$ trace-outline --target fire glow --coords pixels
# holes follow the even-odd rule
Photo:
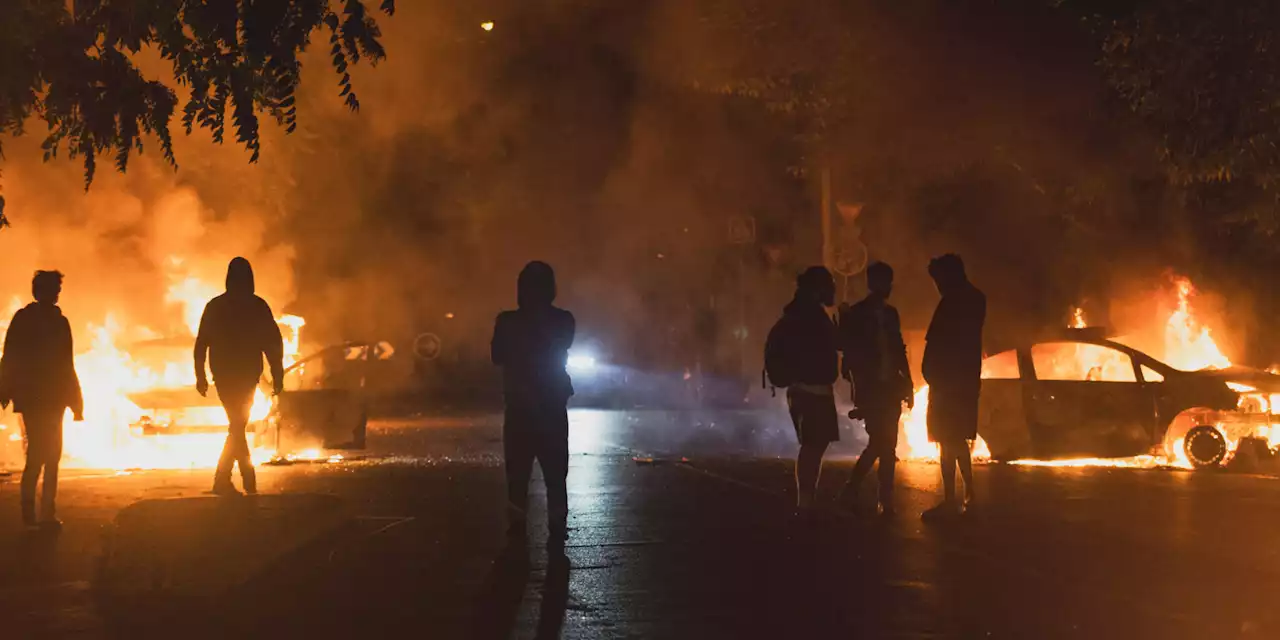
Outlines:
[[[1172,283],[1176,301],[1168,317],[1158,329],[1163,335],[1163,354],[1153,354],[1175,368],[1186,370],[1221,369],[1232,366],[1230,359],[1221,351],[1208,328],[1196,318],[1192,304],[1195,288],[1187,277],[1175,276]],[[1149,468],[1164,467],[1193,468],[1184,451],[1183,438],[1177,438],[1167,455],[1144,455],[1127,458],[1084,458],[1053,460],[1015,460],[1012,464],[1028,466],[1074,467]],[[927,384],[916,390],[914,409],[903,413],[898,451],[901,458],[936,462],[939,455],[938,445],[928,442],[927,429],[928,389]],[[1097,380],[1116,363],[1104,361],[1113,353],[1080,348],[1076,345],[1064,343],[1049,357],[1058,373],[1069,374],[1070,379]],[[1241,396],[1242,410],[1269,413],[1280,401],[1280,394],[1265,396],[1255,394]],[[1015,376],[1017,371],[999,370],[1018,365],[989,359],[983,362],[983,378]],[[1280,425],[1271,425],[1259,433],[1273,449],[1280,445]],[[1067,327],[1080,329],[1088,327],[1083,309],[1072,308]],[[973,445],[974,460],[990,460],[988,445],[979,437]],[[1247,394],[1256,389],[1232,383],[1233,390]],[[1239,440],[1227,437],[1228,450],[1234,453]],[[1266,405],[1258,407],[1244,407],[1249,402]],[[1218,430],[1226,435],[1228,431],[1218,424]]]
[[[224,432],[145,435],[138,426],[147,412],[129,397],[150,391],[174,389],[195,389],[195,374],[192,356],[194,337],[205,303],[221,291],[217,286],[191,277],[172,278],[164,301],[180,307],[185,326],[189,331],[190,346],[174,348],[162,362],[139,360],[121,345],[139,330],[128,331],[110,314],[101,325],[89,325],[86,332],[90,338],[87,346],[79,342],[75,363],[84,399],[84,422],[74,422],[69,411],[64,419],[64,468],[123,469],[148,469],[205,468],[215,466],[226,436]],[[182,408],[179,420],[209,426],[227,426],[227,417],[217,402],[215,390],[211,389],[207,405]],[[298,358],[303,318],[286,315],[277,318],[283,335],[286,367]],[[250,417],[255,423],[266,420],[274,403],[260,388],[256,391]],[[255,464],[271,460],[277,453],[262,442],[254,442],[253,425],[248,436]],[[13,442],[21,440],[18,418],[11,413],[0,414],[0,424]],[[17,298],[3,321],[7,321],[22,303]],[[170,267],[181,267],[181,261],[172,258]]]

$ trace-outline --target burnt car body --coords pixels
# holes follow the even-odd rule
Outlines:
[[[385,359],[391,352],[385,343],[348,342],[327,347],[298,360],[285,369],[285,388],[265,416],[250,423],[249,431],[255,434],[255,443],[271,446],[280,454],[305,449],[361,449],[365,447],[368,410],[365,380],[372,362]],[[141,415],[131,426],[135,433],[148,436],[176,435],[194,433],[225,432],[228,421],[214,391],[202,398],[192,386],[149,390],[129,395],[130,400],[141,409]],[[260,389],[269,398],[270,388],[264,377]]]
[[[365,449],[368,415],[367,380],[373,368],[390,357],[394,351],[387,343],[348,342],[331,346],[298,360],[285,369],[285,389],[278,397],[270,417],[278,442],[277,451],[311,448],[338,449]]]
[[[998,461],[1024,458],[1055,459],[1086,456],[1115,458],[1151,454],[1174,456],[1183,451],[1194,467],[1211,467],[1222,463],[1236,444],[1249,439],[1266,438],[1273,420],[1269,394],[1280,392],[1280,377],[1263,371],[1235,367],[1218,370],[1186,371],[1176,369],[1138,350],[1105,337],[1101,331],[1069,330],[984,359],[978,431]]]

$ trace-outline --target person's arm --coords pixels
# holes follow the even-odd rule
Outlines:
[[[890,350],[890,355],[893,359],[893,370],[896,376],[900,378],[903,386],[902,390],[906,397],[909,407],[914,407],[913,392],[913,383],[905,341],[902,334],[900,316],[896,309],[892,309],[891,317]]]
[[[210,319],[210,305],[206,305],[199,322],[194,349],[194,362],[197,391],[203,396],[207,393],[208,385],[206,370],[206,360],[208,349],[208,335]]]
[[[922,361],[922,375],[927,384],[934,385],[940,378],[940,360],[946,357],[942,354],[946,347],[946,340],[943,327],[948,321],[945,298],[937,305],[926,334],[926,344]]]
[[[567,353],[572,346],[576,336],[576,320],[571,312],[564,311],[564,321],[554,346],[557,352],[563,352]]]
[[[69,406],[72,411],[74,420],[78,422],[84,419],[83,414],[84,410],[82,390],[75,367],[73,339],[69,323],[64,316],[62,324],[63,341],[65,346],[62,356],[68,371],[67,390],[69,397]]]
[[[15,371],[18,361],[17,350],[23,342],[20,337],[22,330],[22,314],[20,310],[15,314],[10,323],[4,341],[4,350],[0,358],[0,408],[6,408],[12,399],[12,380],[19,374]]]
[[[268,304],[264,300],[261,304],[261,320],[263,341],[262,352],[267,359],[272,378],[273,392],[278,395],[283,392],[284,379],[283,356],[283,337],[279,326]]]
[[[505,366],[509,359],[510,352],[509,339],[507,326],[507,315],[505,312],[498,315],[495,321],[494,332],[491,341],[491,359],[493,363],[498,366]]]

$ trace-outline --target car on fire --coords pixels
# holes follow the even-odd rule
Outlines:
[[[1183,456],[1196,469],[1220,466],[1238,449],[1272,451],[1273,398],[1280,399],[1280,376],[1264,371],[1240,367],[1186,371],[1176,369],[1137,349],[1107,338],[1103,329],[1070,329],[984,358],[978,431],[996,460],[1090,457],[1119,458],[1148,454],[1177,458]]]
[[[386,343],[347,342],[327,347],[295,361],[285,368],[285,390],[272,402],[266,402],[271,389],[264,375],[248,430],[255,435],[255,442],[275,449],[278,454],[305,449],[365,449],[369,402],[364,391],[367,372],[374,363],[389,357],[391,350]],[[189,385],[179,387],[155,389],[129,395],[129,399],[142,411],[130,428],[145,437],[196,433],[225,432],[227,420],[214,391],[203,398]]]

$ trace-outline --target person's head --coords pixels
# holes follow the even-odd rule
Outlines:
[[[825,306],[832,306],[835,302],[835,285],[833,276],[828,269],[822,266],[815,266],[807,269],[798,276],[796,298],[811,300]]]
[[[967,278],[963,262],[957,254],[945,254],[935,258],[929,263],[928,271],[940,292],[945,293],[966,282]]]
[[[534,261],[527,264],[519,274],[517,286],[517,302],[520,307],[531,307],[550,306],[555,300],[557,293],[554,271],[550,265],[541,261]]]
[[[32,293],[35,300],[40,303],[57,304],[62,288],[63,276],[62,272],[40,270],[35,273],[32,282]]]
[[[887,299],[890,295],[892,290],[894,274],[892,267],[886,263],[877,261],[867,266],[866,275],[868,288],[871,293]]]
[[[249,261],[242,257],[236,257],[229,262],[226,279],[226,292],[231,293],[252,295],[255,291],[254,275]]]

